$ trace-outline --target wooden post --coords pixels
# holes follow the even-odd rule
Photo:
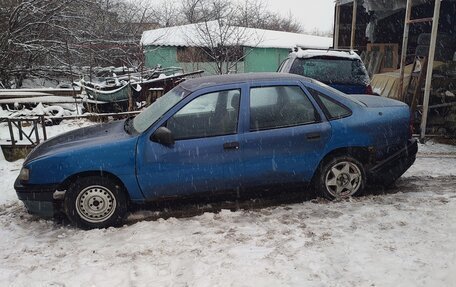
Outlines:
[[[354,50],[355,42],[356,22],[357,14],[357,0],[354,0],[353,3],[352,21],[351,34],[351,40],[350,49],[353,50]]]
[[[17,126],[19,133],[19,140],[23,141],[21,140],[23,140],[23,136],[22,123],[19,119],[17,122]]]
[[[40,116],[41,123],[42,127],[43,137],[44,140],[47,140],[47,136],[46,129],[45,120],[44,116]]]
[[[398,90],[399,88],[398,94],[402,100],[403,102],[404,98],[404,93],[403,89],[404,79],[404,72],[407,53],[408,40],[409,34],[409,29],[411,13],[412,4],[412,0],[407,0],[406,12],[405,16],[404,25],[403,39],[401,52],[400,73],[399,85]]]
[[[433,17],[433,21],[431,33],[431,37],[429,50],[427,70],[426,76],[424,96],[423,107],[423,112],[421,124],[421,129],[420,140],[423,141],[426,133],[427,121],[429,105],[429,101],[431,88],[433,68],[434,59],[436,42],[438,32],[438,28],[440,13],[441,0],[435,0],[435,4]]]
[[[340,21],[340,4],[338,0],[337,0],[335,4],[335,12],[334,37],[334,41],[333,43],[334,49],[338,49],[339,45],[339,39]]]
[[[10,119],[7,119],[8,126],[10,134],[10,135],[12,146],[15,146],[15,141],[16,143],[14,136],[14,134],[11,121]]]
[[[128,77],[127,93],[128,97],[128,111],[133,111],[134,109],[133,95],[132,90],[131,79],[131,75],[129,72]]]
[[[38,129],[38,124],[37,126],[38,120],[38,118],[34,119],[33,120],[33,129],[35,133],[36,140],[36,144],[39,144],[40,143],[40,139]]]
[[[163,95],[164,89],[162,88],[150,88],[149,90],[150,100],[147,100],[151,102],[149,104],[149,102],[147,103],[148,105],[154,102],[160,97]]]

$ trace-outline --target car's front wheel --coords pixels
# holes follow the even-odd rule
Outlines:
[[[335,199],[343,199],[363,192],[366,180],[365,179],[365,173],[363,165],[357,160],[348,156],[339,156],[323,163],[317,176],[316,184],[316,188],[319,193],[325,197],[332,200]]]
[[[127,199],[123,188],[112,180],[108,178],[99,176],[90,176],[78,179],[70,185],[65,196],[64,203],[64,209],[67,216],[74,225],[87,229],[98,228],[105,228],[111,226],[119,226],[123,221],[127,211]]]

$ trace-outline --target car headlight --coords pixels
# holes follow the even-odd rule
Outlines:
[[[30,170],[27,168],[23,167],[20,171],[19,176],[18,175],[19,180],[24,181],[28,181],[29,179],[30,174]]]

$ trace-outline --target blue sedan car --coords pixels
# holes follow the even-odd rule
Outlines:
[[[101,228],[121,224],[131,203],[140,204],[164,198],[213,191],[243,190],[255,187],[301,183],[311,183],[320,194],[330,199],[344,198],[361,193],[368,183],[391,184],[413,164],[417,150],[417,142],[411,139],[409,107],[401,102],[376,96],[360,95],[350,97],[317,81],[293,74],[259,73],[207,77],[185,81],[159,99],[135,118],[75,130],[46,141],[29,154],[15,183],[17,194],[30,212],[48,216],[62,210],[75,225],[85,228]]]

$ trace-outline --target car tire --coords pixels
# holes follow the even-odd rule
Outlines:
[[[69,186],[64,199],[64,210],[71,223],[78,227],[86,229],[103,228],[114,226],[118,226],[123,223],[127,210],[127,199],[124,188],[109,178],[98,176],[89,176],[87,177],[79,178]]]
[[[358,195],[363,193],[366,181],[366,174],[362,163],[350,156],[338,156],[322,163],[318,171],[315,183],[315,188],[319,195],[331,200],[348,198],[354,195]]]

